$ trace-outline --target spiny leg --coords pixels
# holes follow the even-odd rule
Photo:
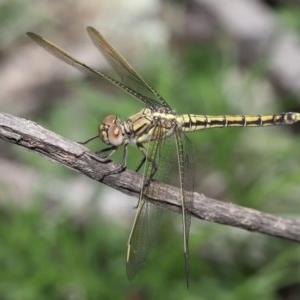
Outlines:
[[[78,144],[85,145],[95,139],[99,138],[99,135],[95,135],[97,136],[94,136],[83,142],[77,142]]]
[[[107,176],[114,174],[117,174],[123,172],[126,168],[127,159],[128,147],[128,143],[124,145],[124,147],[123,156],[121,166],[117,168],[116,169],[111,171],[104,175]],[[105,158],[105,160],[108,160],[112,155],[118,148],[117,146],[114,146],[107,148],[97,152],[95,153],[99,154],[108,151],[110,151],[108,155]]]
[[[137,172],[139,171],[146,161],[146,160],[150,162],[151,163],[153,167],[151,171],[150,175],[145,184],[145,186],[148,186],[151,180],[152,180],[158,169],[158,166],[154,159],[148,156],[147,151],[143,145],[141,144],[137,144],[137,145],[139,149],[142,153],[144,156],[143,160],[141,162],[137,168],[136,171]]]
[[[138,143],[137,146],[144,156],[142,160],[136,169],[136,172],[138,172],[145,163],[147,161],[152,165],[152,169],[149,178],[147,178],[143,186],[143,188],[147,187],[150,183],[156,173],[158,169],[158,166],[154,159],[148,156],[147,151],[147,150],[143,145]],[[139,199],[136,206],[134,207],[135,209],[138,208],[140,201],[140,197]]]
[[[118,148],[117,146],[111,146],[95,152],[95,154],[99,155],[100,153],[101,159],[102,157],[104,161],[107,161],[109,158]],[[78,144],[85,145],[92,141],[93,140],[99,138],[99,136],[97,135],[95,136],[90,138],[85,141],[81,142],[77,142]],[[106,155],[101,155],[106,152],[110,152]]]
[[[115,153],[118,148],[119,147],[113,146],[111,146],[95,152],[96,154],[102,156],[100,157],[106,160],[107,160],[111,157],[113,153]],[[108,152],[108,154],[104,155],[105,152]]]
[[[150,176],[147,180],[144,185],[144,187],[147,187],[149,184],[151,180],[157,171],[158,167],[155,161],[147,156],[147,149],[142,145],[144,144],[137,144],[138,149],[140,150],[143,155],[144,156],[142,160],[138,166],[135,171],[137,172],[141,171],[140,170],[144,165],[146,161],[149,161],[153,166]],[[135,209],[137,209],[140,201],[138,199],[137,205],[134,206]]]
[[[139,171],[144,164],[146,160],[146,159],[145,155],[136,169],[135,171],[138,172],[139,172]]]
[[[95,154],[99,155],[104,161],[104,162],[109,160],[110,157],[118,150],[118,146],[111,146],[95,152]],[[125,144],[124,147],[122,162],[120,167],[105,174],[105,176],[109,176],[110,175],[119,173],[125,170],[126,169],[127,155],[127,150],[128,144]],[[99,137],[97,136],[95,136],[83,142],[77,142],[80,144],[84,145],[97,138]],[[107,155],[106,153],[107,151]]]

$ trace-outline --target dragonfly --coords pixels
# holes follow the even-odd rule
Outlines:
[[[123,146],[123,155],[121,166],[111,173],[121,172],[126,168],[128,148],[129,144],[136,145],[142,155],[142,160],[138,167],[137,171],[143,168],[141,187],[134,220],[127,246],[126,265],[127,275],[130,280],[134,279],[146,260],[150,246],[158,230],[162,209],[147,200],[146,194],[155,195],[156,191],[150,183],[155,180],[168,180],[171,176],[168,168],[172,167],[178,174],[178,184],[180,191],[179,197],[181,209],[183,245],[186,284],[189,285],[189,233],[191,222],[191,210],[193,206],[193,176],[191,172],[193,165],[193,156],[189,142],[185,133],[210,128],[241,127],[260,127],[293,124],[300,121],[300,113],[294,112],[260,115],[214,115],[177,114],[169,105],[163,97],[136,72],[121,54],[93,27],[87,27],[87,31],[93,43],[119,76],[119,81],[96,69],[85,64],[56,45],[35,33],[30,32],[26,33],[40,46],[62,61],[89,75],[95,76],[108,82],[129,94],[134,98],[143,103],[145,107],[140,111],[130,116],[125,121],[121,121],[115,114],[106,116],[103,121],[98,127],[98,134],[84,142],[85,144],[96,138],[100,138],[109,147],[100,152],[104,160],[108,160],[119,148]]]

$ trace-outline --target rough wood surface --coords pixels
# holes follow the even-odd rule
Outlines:
[[[82,173],[95,180],[99,181],[128,195],[138,197],[140,189],[141,178],[140,175],[130,170],[126,170],[122,173],[104,176],[110,171],[118,167],[118,165],[110,161],[105,163],[96,155],[83,146],[79,144],[64,138],[50,131],[31,121],[13,116],[9,114],[0,112],[0,138],[28,149],[54,162],[59,163],[65,166]],[[252,209],[239,206],[231,203],[227,203],[195,193],[193,206],[188,208],[194,217],[205,220],[220,223],[287,239],[300,242],[300,220],[286,219]],[[159,198],[154,198],[148,195],[149,199],[162,207],[173,211],[180,212],[179,193],[178,188],[158,182],[153,183],[158,191]]]

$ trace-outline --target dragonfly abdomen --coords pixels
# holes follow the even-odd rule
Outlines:
[[[177,122],[181,124],[182,131],[194,131],[202,129],[211,128],[238,127],[259,127],[281,125],[286,125],[295,123],[300,121],[300,113],[288,112],[284,113],[265,115],[221,115],[217,116],[205,115],[199,115],[189,114],[179,115],[177,118]]]

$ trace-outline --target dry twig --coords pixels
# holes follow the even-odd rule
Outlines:
[[[80,144],[68,140],[50,131],[31,121],[16,117],[9,114],[0,112],[0,138],[26,148],[43,156],[50,160],[61,164],[72,169],[82,173],[95,180],[99,181],[116,189],[128,195],[138,197],[140,188],[141,180],[140,175],[130,170],[126,170],[121,173],[105,176],[105,175],[118,166],[112,162],[104,162],[96,155]],[[201,194],[195,193],[193,207],[187,207],[193,216],[205,220],[220,223],[283,238],[294,241],[300,242],[300,220],[286,219],[252,209],[243,207],[230,203],[225,203],[218,200],[209,198]],[[179,191],[176,187],[157,182],[152,183],[158,191],[159,199],[147,194],[149,201],[154,202],[162,207],[173,211],[180,212]]]

